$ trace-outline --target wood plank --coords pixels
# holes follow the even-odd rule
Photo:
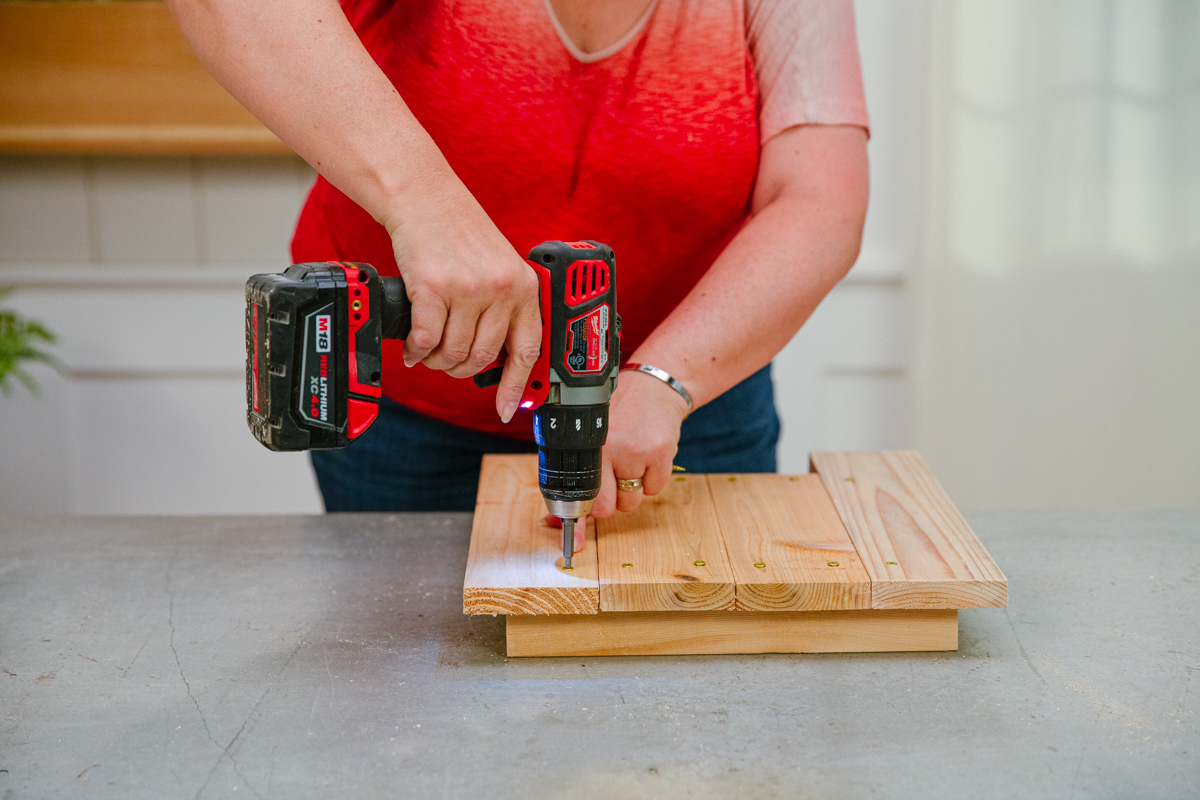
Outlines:
[[[716,517],[712,496],[705,476],[676,475],[659,495],[645,499],[637,510],[612,516],[599,522],[598,531],[600,594],[600,609],[605,612],[657,611],[699,611],[732,610],[735,604],[734,578]]]
[[[510,503],[520,499],[539,498],[537,456],[530,454],[488,454],[483,457],[476,503]]]
[[[532,497],[527,494],[508,503],[482,503],[476,507],[463,591],[464,613],[520,615],[545,614],[595,615],[599,610],[599,587],[597,573],[595,524],[587,525],[585,549],[574,556],[572,572],[562,570],[561,530],[550,528],[544,521],[546,511],[540,494],[535,491]]]
[[[762,613],[758,612],[660,612],[604,613],[593,616],[513,616],[506,619],[507,656],[512,657],[541,656],[678,655],[709,654],[873,652],[940,651],[957,649],[957,610],[860,610]]]
[[[821,479],[816,475],[794,475],[760,474],[728,475],[712,474],[707,476],[718,520],[736,582],[736,607],[740,610],[779,611],[867,609],[871,607],[871,581]]]
[[[0,150],[7,152],[145,153],[290,153],[289,149],[207,74],[162,2],[97,3],[91,2],[0,2]]]
[[[880,452],[828,452],[811,454],[812,467],[824,482],[871,579],[873,609],[1007,607],[1007,580],[916,450]]]

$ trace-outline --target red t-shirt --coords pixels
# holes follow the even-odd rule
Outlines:
[[[517,0],[500,5],[490,0],[343,0],[344,11],[360,38],[458,175],[520,255],[546,239],[603,241],[615,250],[623,354],[629,356],[683,299],[745,222],[757,166],[761,134],[758,97],[745,0],[657,0],[630,34],[606,51],[586,57],[569,44],[544,0]],[[416,411],[460,426],[531,439],[530,412],[520,412],[504,426],[495,413],[495,393],[422,366],[404,367],[399,343],[384,343],[384,394]],[[351,260],[370,262],[383,274],[399,274],[387,232],[351,200],[320,177],[302,212],[292,246],[294,261]],[[849,39],[859,109],[862,96],[850,10]],[[865,109],[846,113],[851,124],[865,124]],[[807,121],[803,107],[793,123]],[[838,56],[845,58],[844,32]]]

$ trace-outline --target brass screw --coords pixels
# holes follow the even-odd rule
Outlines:
[[[694,561],[694,565],[700,567],[706,566],[706,562],[702,560],[696,560],[698,561]]]
[[[765,568],[765,565],[766,566],[764,562],[756,562],[753,567],[760,568]]]
[[[678,482],[685,482],[687,478],[680,476],[674,479]]]
[[[828,566],[833,567],[837,567],[840,565],[839,562],[835,561],[829,561],[831,562],[827,562]]]
[[[797,482],[800,480],[799,476],[791,476],[790,475],[789,480],[793,482]]]
[[[855,479],[852,477],[846,477],[848,478],[844,478],[845,482],[850,482],[854,483]]]
[[[672,464],[672,472],[686,472],[685,468],[681,466]]]
[[[633,567],[631,563],[624,563],[620,565],[623,568],[629,568]]]
[[[898,565],[898,562],[894,561],[887,561],[889,562],[885,562],[889,565]]]
[[[352,303],[352,308],[355,310],[359,310],[361,307],[361,301],[355,299]]]
[[[566,571],[573,571],[574,568],[572,567],[563,567],[563,570]]]
[[[735,482],[737,479],[737,477],[735,476],[731,476],[728,478],[729,482]]]

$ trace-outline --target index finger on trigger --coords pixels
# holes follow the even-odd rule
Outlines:
[[[535,306],[531,315],[526,309],[510,325],[505,344],[507,355],[497,392],[496,409],[502,420],[507,423],[514,414],[532,370],[540,354],[541,342],[541,322]]]

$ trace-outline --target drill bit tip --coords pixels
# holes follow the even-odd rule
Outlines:
[[[574,528],[576,520],[573,518],[563,518],[563,537],[562,542],[564,562],[564,569],[571,569],[574,549]]]

